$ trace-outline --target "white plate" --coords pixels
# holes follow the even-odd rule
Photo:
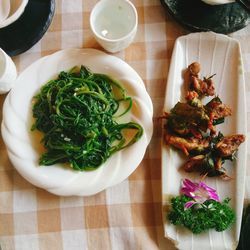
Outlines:
[[[152,135],[153,126],[152,121],[153,109],[151,100],[145,89],[143,81],[139,76],[130,66],[120,59],[97,50],[91,49],[67,49],[40,59],[28,67],[18,78],[14,88],[10,92],[5,101],[3,109],[2,135],[7,148],[9,157],[14,166],[23,177],[36,186],[40,187],[47,190],[52,193],[65,196],[70,195],[78,195],[85,196],[94,194],[122,181],[130,175],[136,168],[143,158],[146,149]],[[134,104],[130,115],[127,119],[136,121],[143,126],[144,133],[141,139],[130,147],[116,153],[104,164],[95,171],[85,172],[80,172],[74,171],[68,168],[64,168],[58,164],[52,166],[42,167],[38,166],[39,152],[39,141],[30,130],[31,126],[32,106],[32,97],[38,92],[39,88],[49,80],[57,76],[60,71],[64,70],[68,70],[76,65],[84,65],[90,68],[94,72],[107,74],[120,81],[124,87],[128,90],[128,94],[133,98]]]
[[[175,45],[172,57],[168,79],[165,101],[164,110],[168,111],[179,101],[185,101],[184,94],[182,73],[190,63],[197,61],[202,65],[200,76],[209,76],[215,73],[214,79],[216,86],[216,92],[224,103],[228,104],[232,109],[233,115],[225,119],[225,123],[217,127],[224,135],[238,133],[246,135],[246,118],[245,87],[243,75],[243,70],[240,47],[237,41],[226,36],[209,32],[207,33],[195,33],[178,38]],[[218,178],[206,178],[206,183],[212,187],[216,188],[221,199],[228,197],[232,198],[230,204],[236,212],[236,222],[231,229],[221,232],[216,232],[214,229],[199,235],[194,235],[186,229],[180,228],[170,224],[166,217],[166,212],[169,208],[171,196],[179,195],[181,179],[186,178],[199,181],[199,174],[195,173],[184,173],[177,169],[183,164],[184,160],[178,152],[165,145],[164,140],[162,143],[162,186],[163,212],[165,236],[173,240],[176,245],[179,249],[208,249],[212,250],[229,249],[235,249],[238,243],[243,205],[245,184],[246,154],[246,142],[241,145],[237,154],[237,161],[233,163],[227,161],[224,165],[230,175],[236,178],[230,181],[223,181]]]

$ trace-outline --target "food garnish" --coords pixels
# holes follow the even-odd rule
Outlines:
[[[126,94],[126,90],[115,80],[106,75],[102,74],[93,73],[85,66],[75,67],[68,72],[61,72],[55,80],[51,80],[41,88],[39,93],[34,97],[33,114],[35,121],[32,127],[32,131],[36,129],[44,133],[42,142],[46,151],[40,158],[39,165],[52,165],[58,163],[69,163],[70,167],[76,170],[95,170],[111,156],[116,152],[125,148],[133,144],[139,140],[143,133],[143,128],[138,123],[132,122],[119,123],[118,120],[131,110],[133,103],[132,98]],[[124,136],[125,132],[130,134],[130,136]]]
[[[171,209],[168,215],[168,218],[172,224],[177,225],[183,226],[187,228],[195,234],[198,234],[209,229],[214,229],[217,231],[223,231],[227,229],[235,220],[235,214],[231,207],[228,204],[230,200],[228,197],[221,202],[216,190],[208,186],[203,182],[196,183],[188,179],[182,181],[182,186],[180,191],[181,195],[171,198]]]
[[[220,132],[217,133],[216,129],[216,125],[223,123],[225,118],[232,115],[232,111],[230,107],[222,102],[218,96],[215,96],[215,86],[212,80],[213,75],[209,77],[204,77],[204,80],[200,79],[199,74],[201,67],[199,63],[195,62],[188,66],[187,72],[188,76],[188,91],[186,97],[186,102],[178,102],[169,112],[164,114],[164,118],[166,119],[165,130],[165,139],[166,143],[182,151],[188,158],[187,162],[183,165],[183,169],[187,172],[198,172],[203,176],[207,176],[211,177],[215,176],[219,176],[224,179],[231,179],[226,173],[226,169],[222,167],[222,166],[226,160],[234,160],[237,151],[241,143],[245,142],[245,136],[241,134],[229,135],[225,136]],[[206,96],[214,97],[209,102],[204,105],[201,100]]]

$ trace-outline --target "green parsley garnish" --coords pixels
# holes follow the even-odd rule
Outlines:
[[[190,197],[183,195],[172,198],[171,201],[172,209],[168,215],[168,218],[172,224],[177,225],[183,226],[191,230],[194,234],[198,234],[209,229],[214,229],[217,231],[223,231],[227,229],[235,220],[235,215],[234,211],[230,208],[228,204],[230,200],[229,197],[222,202],[218,202],[214,200],[208,200],[201,204],[196,204],[190,208],[186,209],[185,210],[184,206],[187,202],[193,200]]]

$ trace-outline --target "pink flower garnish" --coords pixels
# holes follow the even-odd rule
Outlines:
[[[182,193],[187,196],[192,198],[193,200],[186,203],[184,206],[186,209],[190,208],[195,204],[202,204],[206,201],[211,199],[220,202],[218,194],[217,195],[216,190],[208,186],[203,182],[196,183],[191,181],[188,179],[184,179],[182,183],[181,193]]]

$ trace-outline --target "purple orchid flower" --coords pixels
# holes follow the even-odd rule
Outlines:
[[[211,199],[220,202],[218,194],[217,195],[216,190],[208,186],[203,182],[196,183],[191,181],[188,179],[184,179],[182,183],[181,193],[182,193],[187,196],[192,198],[193,200],[186,203],[185,202],[184,208],[186,209],[190,208],[195,204],[202,204],[206,201]]]

